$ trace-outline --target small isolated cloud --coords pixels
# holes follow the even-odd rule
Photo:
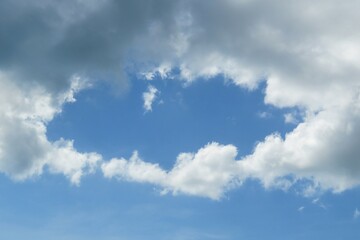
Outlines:
[[[149,85],[147,91],[143,93],[143,100],[144,102],[143,106],[146,112],[151,111],[152,111],[152,105],[153,103],[156,99],[159,93],[160,93],[158,89],[151,85]]]
[[[312,200],[312,204],[319,206],[321,208],[325,209],[326,211],[327,207],[320,199],[321,198],[316,198]]]
[[[356,219],[360,217],[360,210],[359,212],[358,208],[356,208],[353,215],[353,218]]]
[[[305,208],[306,207],[302,206],[297,209],[299,212],[303,212]]]
[[[273,115],[269,112],[265,111],[260,111],[262,112],[258,112],[257,115],[259,118],[266,119],[271,117]]]

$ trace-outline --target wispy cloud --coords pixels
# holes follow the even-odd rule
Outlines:
[[[259,117],[263,119],[266,119],[271,117],[273,115],[269,112],[265,111],[260,111],[262,112],[258,112],[257,115]]]
[[[151,85],[149,85],[147,91],[143,93],[143,99],[144,103],[143,106],[146,112],[151,111],[152,111],[152,106],[154,102],[159,94],[160,93],[158,89]]]
[[[360,212],[357,207],[354,211],[353,218],[356,219],[360,217]]]
[[[312,200],[312,202],[313,204],[318,206],[326,210],[327,208],[327,206],[319,199],[321,198],[316,198]]]

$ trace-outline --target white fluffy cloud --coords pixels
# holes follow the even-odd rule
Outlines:
[[[166,191],[176,192],[219,199],[225,191],[249,179],[260,180],[265,188],[280,188],[286,190],[294,186],[305,195],[310,196],[320,191],[329,190],[335,192],[340,192],[360,185],[360,162],[358,158],[360,152],[358,147],[360,143],[360,100],[359,95],[354,95],[352,103],[344,107],[333,108],[329,110],[323,110],[316,114],[308,114],[300,124],[283,138],[278,134],[269,135],[265,140],[257,144],[252,154],[236,160],[237,151],[235,147],[231,145],[225,146],[213,143],[201,148],[196,154],[186,153],[180,154],[173,169],[167,172],[158,166],[140,160],[137,154],[132,157],[130,161],[113,159],[108,163],[104,163],[102,167],[105,177],[118,177],[127,181],[147,182],[161,186]],[[115,168],[119,165],[123,166]]]
[[[143,93],[143,100],[144,102],[143,106],[146,112],[151,111],[152,111],[152,105],[153,103],[156,99],[159,93],[159,90],[153,86],[151,85],[149,85],[147,91]]]
[[[253,154],[245,157],[242,161],[243,170],[248,176],[260,179],[265,185],[270,187],[275,185],[284,184],[291,184],[300,180],[311,180],[308,191],[315,188],[326,189],[331,189],[336,192],[340,192],[359,185],[360,181],[359,175],[360,171],[360,163],[359,159],[360,153],[358,147],[360,143],[360,120],[360,100],[358,95],[354,95],[352,102],[345,106],[323,110],[316,114],[310,114],[291,132],[286,135],[284,139],[275,134],[269,136],[262,142],[257,145]]]
[[[0,81],[0,171],[17,180],[23,180],[27,178],[39,175],[43,172],[45,166],[49,167],[51,172],[64,174],[75,184],[79,184],[81,176],[94,170],[95,165],[101,160],[101,156],[95,153],[80,153],[75,150],[71,141],[61,139],[53,143],[48,141],[46,134],[46,125],[55,115],[61,111],[61,107],[65,102],[74,101],[74,93],[81,89],[82,85],[79,78],[73,78],[71,88],[60,94],[53,96],[40,86],[24,87],[11,81],[7,75],[1,73]]]
[[[226,146],[215,143],[211,143],[202,148],[196,153],[180,153],[174,166],[170,171],[165,171],[157,164],[153,164],[145,162],[139,157],[136,151],[129,160],[123,159],[112,159],[108,162],[102,164],[102,169],[106,178],[115,178],[123,180],[154,184],[159,186],[163,189],[162,193],[171,192],[174,194],[181,193],[197,196],[202,196],[217,199],[221,198],[224,192],[232,186],[234,186],[238,183],[236,180],[238,166],[235,160],[237,153],[236,147],[229,145]]]

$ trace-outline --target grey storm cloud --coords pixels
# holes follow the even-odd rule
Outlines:
[[[1,50],[0,61],[0,69],[11,73],[13,77],[22,81],[36,82],[54,90],[60,89],[65,90],[69,85],[69,80],[73,74],[83,74],[87,76],[98,75],[111,75],[115,77],[122,77],[124,57],[135,38],[147,31],[147,27],[153,21],[160,21],[167,24],[171,24],[174,9],[172,1],[63,1],[59,2],[45,1],[28,2],[4,0],[0,4],[0,46]]]

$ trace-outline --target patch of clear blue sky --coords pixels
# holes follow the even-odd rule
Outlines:
[[[0,199],[0,233],[1,239],[35,239],[39,240],[54,239],[123,239],[127,240],[178,239],[245,239],[249,240],[262,239],[356,239],[360,236],[358,220],[352,218],[355,203],[360,197],[359,191],[353,191],[340,195],[327,194],[320,199],[327,207],[326,210],[308,200],[290,193],[285,193],[281,191],[264,191],[258,184],[250,183],[235,191],[230,192],[227,198],[219,202],[206,199],[182,196],[160,196],[148,186],[138,184],[120,183],[113,181],[101,180],[101,176],[96,176],[85,178],[81,187],[71,187],[61,176],[45,176],[37,180],[18,184],[14,184],[2,175],[0,189],[4,194]],[[296,210],[301,206],[305,206],[303,213]]]
[[[60,239],[91,240],[95,239],[114,240],[148,240],[233,239],[255,240],[260,239],[288,239],[293,240],[314,239],[356,239],[360,237],[359,219],[353,219],[354,208],[359,206],[360,190],[352,190],[339,195],[327,194],[323,195],[317,204],[292,192],[284,192],[277,190],[265,190],[256,182],[248,182],[243,186],[229,192],[222,201],[214,201],[203,198],[184,196],[161,196],[154,186],[143,184],[122,182],[104,179],[99,172],[93,175],[84,177],[80,187],[72,186],[63,176],[46,174],[39,178],[16,184],[4,176],[0,175],[0,190],[3,194],[0,198],[0,239],[12,240],[19,239],[55,240]],[[147,87],[148,82],[132,79],[129,91],[120,96],[111,95],[111,87],[104,84],[78,94],[76,103],[66,105],[62,114],[56,117],[48,129],[48,137],[54,141],[61,137],[75,140],[75,146],[82,151],[97,151],[107,159],[111,157],[129,157],[133,150],[138,150],[145,161],[157,162],[165,168],[171,168],[179,152],[195,151],[212,140],[224,144],[233,144],[239,148],[239,157],[250,153],[255,143],[274,131],[284,133],[294,127],[283,123],[283,110],[278,110],[263,104],[263,86],[252,93],[229,84],[224,84],[223,79],[219,78],[209,81],[199,81],[184,89],[178,81],[156,81],[150,82],[161,91],[160,99],[164,101],[163,105],[154,103],[153,112],[144,114],[142,96]],[[257,114],[262,111],[270,112],[272,116],[266,119],[259,118]],[[301,206],[305,207],[302,212],[297,211]]]
[[[138,150],[143,158],[148,161],[157,162],[166,167],[171,167],[180,152],[193,152],[210,142],[215,141],[224,144],[232,144],[238,147],[240,157],[251,152],[257,141],[263,140],[265,136],[276,131],[283,135],[295,126],[284,124],[283,113],[289,110],[279,110],[263,104],[263,84],[255,91],[249,91],[230,84],[224,84],[224,80],[220,77],[206,81],[198,81],[185,88],[180,81],[171,80],[143,81],[132,77],[128,91],[119,96],[112,94],[111,85],[102,84],[78,94],[76,103],[65,105],[63,112],[48,126],[48,137],[53,140],[63,137],[67,139],[75,139],[75,146],[82,151],[96,151],[102,154],[107,158],[120,156],[129,157],[134,150]],[[142,95],[147,89],[148,84],[152,84],[161,92],[158,99],[154,103],[152,112],[144,113]],[[260,118],[258,113],[266,111],[271,115],[267,118]]]

